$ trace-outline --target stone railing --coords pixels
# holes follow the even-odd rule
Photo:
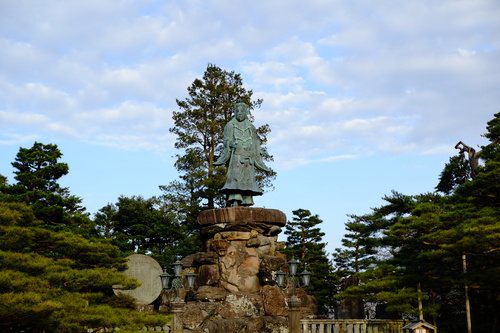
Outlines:
[[[154,327],[145,327],[141,329],[138,329],[137,332],[165,332],[170,333],[174,332],[170,324],[168,324],[162,327],[158,326]],[[112,332],[115,333],[120,331],[120,329],[118,328],[101,328],[99,329],[87,329],[87,333],[108,333]]]
[[[301,320],[303,333],[402,333],[402,327],[408,323],[408,321],[402,320],[363,319],[354,319],[332,320],[305,319]]]

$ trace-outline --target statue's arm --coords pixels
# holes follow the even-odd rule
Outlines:
[[[231,138],[233,137],[233,127],[232,125],[231,127],[229,122],[225,127],[223,132],[224,136],[223,143],[223,151],[221,155],[213,164],[217,166],[226,164],[229,160],[231,155],[232,144],[233,145]]]
[[[266,150],[261,148],[260,144],[260,140],[257,134],[257,132],[254,126],[252,124],[252,132],[254,145],[255,161],[255,166],[258,170],[263,171],[271,171],[264,163],[262,156],[268,156],[268,154]]]

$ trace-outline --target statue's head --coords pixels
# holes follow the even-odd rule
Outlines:
[[[247,104],[241,102],[234,105],[234,114],[236,118],[238,121],[242,121],[246,119],[247,117],[249,108]]]

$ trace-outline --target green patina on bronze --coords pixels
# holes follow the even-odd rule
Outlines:
[[[253,200],[253,196],[258,195],[262,195],[263,191],[257,185],[255,174],[256,170],[265,171],[271,171],[263,162],[262,157],[265,154],[260,147],[260,142],[255,128],[252,123],[247,119],[249,106],[244,103],[237,103],[234,108],[234,118],[227,123],[224,129],[224,149],[222,155],[213,165],[227,165],[228,169],[226,182],[221,192],[226,194],[229,203],[233,206],[250,206],[254,204]]]

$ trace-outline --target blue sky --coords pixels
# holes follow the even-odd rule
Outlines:
[[[167,184],[178,176],[173,166],[174,138],[168,130],[172,125],[171,112],[178,110],[175,100],[188,98],[187,88],[195,78],[201,78],[208,63],[241,74],[245,87],[264,100],[261,108],[254,111],[255,125],[270,124],[268,150],[276,160],[269,164],[278,174],[274,191],[256,198],[256,206],[279,209],[292,219],[292,210],[303,208],[321,216],[329,252],[340,244],[348,214],[364,214],[383,203],[381,198],[394,190],[407,194],[433,191],[444,164],[456,153],[454,145],[461,140],[472,146],[484,144],[485,125],[500,108],[500,2],[492,0],[407,0],[403,1],[295,0],[240,1],[218,0],[124,0],[50,1],[4,0],[0,4],[0,172],[13,181],[11,163],[20,147],[31,147],[34,141],[57,144],[71,172],[60,181],[93,213],[121,195],[159,196],[158,185]]]

